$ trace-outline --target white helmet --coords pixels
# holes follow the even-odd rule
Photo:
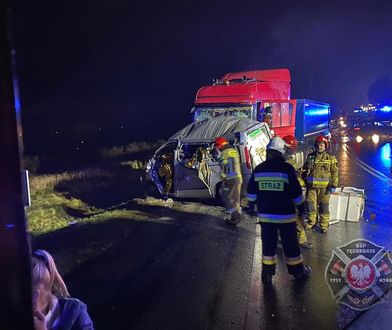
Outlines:
[[[271,140],[267,146],[267,149],[270,149],[275,150],[283,154],[284,156],[286,153],[286,149],[290,146],[280,137],[276,136]]]

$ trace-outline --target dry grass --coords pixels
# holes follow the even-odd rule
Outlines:
[[[134,154],[144,152],[150,151],[154,151],[156,149],[166,141],[163,140],[159,140],[161,141],[153,142],[134,142],[124,146],[117,146],[110,148],[106,148],[102,149],[100,153],[102,158],[111,158]]]
[[[97,168],[91,168],[81,171],[47,175],[40,175],[32,174],[30,178],[30,185],[32,205],[27,210],[29,222],[29,230],[35,235],[49,232],[76,224],[94,221],[101,221],[116,218],[129,218],[142,220],[147,217],[135,211],[125,209],[121,206],[138,194],[137,190],[140,186],[139,177],[141,171],[133,170],[131,166],[114,167],[110,170],[104,170]]]
[[[98,168],[91,168],[83,170],[74,172],[66,172],[57,174],[43,175],[32,175],[30,178],[30,187],[32,194],[41,191],[48,189],[53,189],[58,184],[65,181],[69,181],[77,179],[86,179],[94,177],[103,176],[110,176],[112,175],[108,172]]]
[[[140,178],[143,174],[146,162],[141,160],[149,153],[151,153],[165,141],[152,142],[135,142],[124,146],[102,149],[101,154],[101,160],[97,160],[97,167],[84,169],[78,171],[39,175],[32,171],[30,175],[30,186],[32,206],[27,209],[29,224],[29,230],[34,234],[41,234],[60,229],[72,225],[85,222],[106,220],[117,218],[145,219],[147,216],[132,210],[123,209],[122,206],[134,198],[142,196],[144,192]],[[30,164],[31,168],[35,170],[39,167],[39,159],[34,157],[26,158],[26,164]],[[133,155],[135,160],[118,159],[115,163],[112,158]],[[105,169],[98,167],[103,165]]]

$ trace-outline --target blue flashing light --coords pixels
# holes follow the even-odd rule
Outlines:
[[[391,165],[391,145],[390,143],[386,143],[381,149],[381,157],[382,161],[385,166],[390,167]]]
[[[392,106],[385,106],[381,108],[378,110],[385,112],[391,112],[392,110]]]
[[[329,112],[328,108],[324,108],[326,109],[309,109],[305,111],[305,115],[310,116],[324,116],[329,114]]]
[[[15,110],[18,116],[20,115],[21,107],[20,95],[19,90],[18,82],[16,78],[14,77],[13,81],[14,91],[14,102]]]

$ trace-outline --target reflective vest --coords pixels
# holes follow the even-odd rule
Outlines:
[[[303,174],[307,187],[311,188],[320,189],[326,188],[330,186],[338,187],[338,166],[337,162],[336,157],[325,151],[320,154],[316,152],[309,154],[307,158],[303,167]]]
[[[221,151],[221,155],[219,159],[219,163],[221,167],[221,176],[224,181],[230,181],[231,183],[240,184],[243,182],[242,177],[240,161],[240,157],[238,151],[231,145],[225,145]]]

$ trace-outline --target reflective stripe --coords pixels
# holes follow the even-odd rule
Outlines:
[[[337,163],[337,159],[335,157],[334,159],[330,159],[322,160],[317,159],[315,160],[315,164],[326,164]]]
[[[287,182],[288,184],[288,174],[279,172],[265,172],[261,173],[255,173],[255,181],[266,180],[266,179],[270,180],[279,179],[279,181]]]
[[[299,257],[288,258],[288,257],[285,258],[288,265],[293,265],[291,266],[297,265],[302,263],[303,261],[302,255],[297,256]]]
[[[262,264],[269,265],[275,265],[276,263],[276,256],[264,256],[263,254],[262,259]]]
[[[308,177],[307,179],[309,183],[311,183],[313,187],[318,188],[326,188],[328,185],[330,181],[330,179],[328,178],[320,178]]]
[[[305,200],[305,197],[302,193],[301,195],[294,199],[293,200],[296,205],[298,205],[302,204]]]
[[[239,157],[239,153],[235,150],[228,150],[227,152],[229,157]]]
[[[257,195],[255,194],[249,194],[248,192],[247,197],[247,199],[250,201],[256,201],[257,197]]]
[[[333,162],[332,160],[320,160],[316,159],[315,162],[315,164],[329,164]]]
[[[325,182],[329,182],[329,178],[322,178],[308,177],[308,181],[312,182],[315,181]]]
[[[264,214],[258,213],[257,216],[263,218],[280,219],[286,219],[291,218],[297,216],[294,214]]]
[[[255,177],[261,177],[265,176],[272,177],[280,177],[288,179],[288,175],[287,173],[277,172],[262,172],[260,173],[255,173]]]
[[[242,175],[235,172],[233,172],[231,173],[226,174],[226,178],[240,177]]]
[[[259,214],[258,212],[257,217],[259,222],[272,223],[288,223],[295,222],[296,220],[296,215],[294,214],[285,215],[267,214]]]

